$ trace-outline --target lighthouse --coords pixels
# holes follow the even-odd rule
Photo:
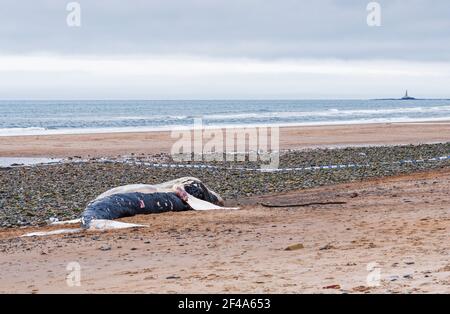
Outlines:
[[[410,97],[408,94],[408,90],[406,90],[405,96],[400,99],[403,100],[412,100],[416,99],[414,97]]]

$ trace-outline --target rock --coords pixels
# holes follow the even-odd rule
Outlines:
[[[360,195],[358,193],[354,192],[350,195],[350,198],[356,198]]]
[[[396,275],[392,275],[388,277],[387,276],[387,280],[391,281],[392,282],[396,281],[400,279],[400,277]]]
[[[288,246],[289,247],[285,248],[285,251],[293,251],[297,250],[304,249],[304,245],[300,243],[296,244],[295,244]]]
[[[102,251],[107,251],[111,250],[111,246],[107,244],[103,245],[98,249]]]
[[[180,279],[181,277],[173,275],[171,276],[166,277],[167,280],[171,280]]]
[[[336,247],[335,247],[330,243],[320,248],[319,250],[327,250],[336,249]]]

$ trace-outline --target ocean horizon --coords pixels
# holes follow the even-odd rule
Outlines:
[[[203,128],[227,127],[272,126],[301,126],[381,123],[439,121],[450,120],[450,100],[442,99],[422,99],[408,100],[386,99],[358,100],[328,100],[0,100],[0,136],[101,133],[153,131],[193,128],[195,119],[201,118]]]

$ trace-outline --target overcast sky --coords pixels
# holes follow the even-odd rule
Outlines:
[[[78,0],[81,7],[81,27],[68,27],[66,5],[71,1],[57,0],[0,0],[0,99],[84,99],[119,98],[160,99],[199,98],[358,98],[399,97],[407,87],[415,97],[450,97],[450,0],[390,0],[378,1],[381,6],[381,27],[367,26],[367,4],[371,1],[357,0],[175,0]]]

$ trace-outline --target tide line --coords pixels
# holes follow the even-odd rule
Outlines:
[[[258,172],[295,172],[306,171],[329,170],[336,170],[354,168],[370,167],[376,163],[363,163],[365,164],[356,163],[328,165],[300,167],[278,168],[262,168],[234,167],[217,166],[204,164],[177,164],[138,162],[134,162],[126,161],[126,163],[130,163],[143,165],[155,168],[179,168],[196,169],[239,171]],[[440,162],[443,161],[450,160],[450,155],[437,157],[426,159],[412,159],[389,162],[384,162],[378,163],[384,165],[399,165],[416,164]]]

